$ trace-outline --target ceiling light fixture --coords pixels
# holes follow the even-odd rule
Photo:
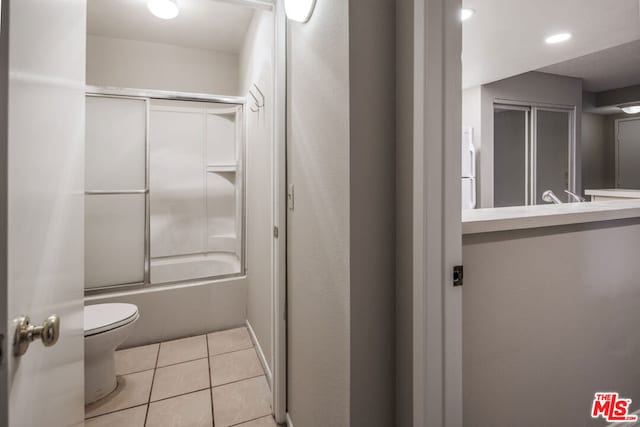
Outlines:
[[[544,40],[548,44],[554,44],[561,43],[567,41],[572,38],[572,34],[570,33],[560,33],[549,36]]]
[[[640,113],[640,104],[631,104],[629,105],[622,105],[618,107],[625,113],[628,114],[636,114]]]
[[[167,20],[175,18],[179,13],[179,9],[178,5],[177,0],[148,0],[147,6],[150,12],[155,16],[159,18]]]
[[[307,22],[310,18],[313,12],[315,6],[316,0],[285,0],[284,5],[286,14],[288,19],[298,22],[303,23]]]
[[[460,12],[460,18],[463,22],[467,20],[472,17],[475,13],[475,10],[473,9],[467,8],[463,8]]]

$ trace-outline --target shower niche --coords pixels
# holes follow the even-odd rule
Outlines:
[[[86,177],[86,258],[85,265],[86,286],[87,290],[125,286],[172,283],[238,275],[243,273],[244,184],[243,104],[230,98],[225,103],[182,100],[156,96],[148,90],[143,97],[109,93],[92,93],[87,96]]]

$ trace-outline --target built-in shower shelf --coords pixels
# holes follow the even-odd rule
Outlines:
[[[206,171],[209,173],[235,173],[237,170],[237,166],[235,165],[208,165]]]

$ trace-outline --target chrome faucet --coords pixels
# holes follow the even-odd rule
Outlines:
[[[577,202],[579,203],[586,202],[586,199],[582,197],[581,197],[574,193],[568,190],[564,190],[565,192],[566,193]]]
[[[546,190],[542,195],[542,199],[544,202],[558,204],[562,204],[563,202],[556,196],[552,190]]]

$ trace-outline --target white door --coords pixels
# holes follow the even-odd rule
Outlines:
[[[69,426],[83,424],[83,205],[85,22],[85,0],[5,0],[0,3],[2,8],[0,62],[0,204],[0,331],[3,335],[0,394],[0,424],[12,427]],[[30,316],[32,324],[39,325],[54,313],[60,320],[60,334],[56,345],[45,347],[39,338],[30,345],[22,357],[13,356],[14,319],[22,315]]]
[[[637,167],[640,163],[640,119],[625,119],[616,121],[617,129],[616,171],[616,187],[626,189],[640,189],[640,168]]]

